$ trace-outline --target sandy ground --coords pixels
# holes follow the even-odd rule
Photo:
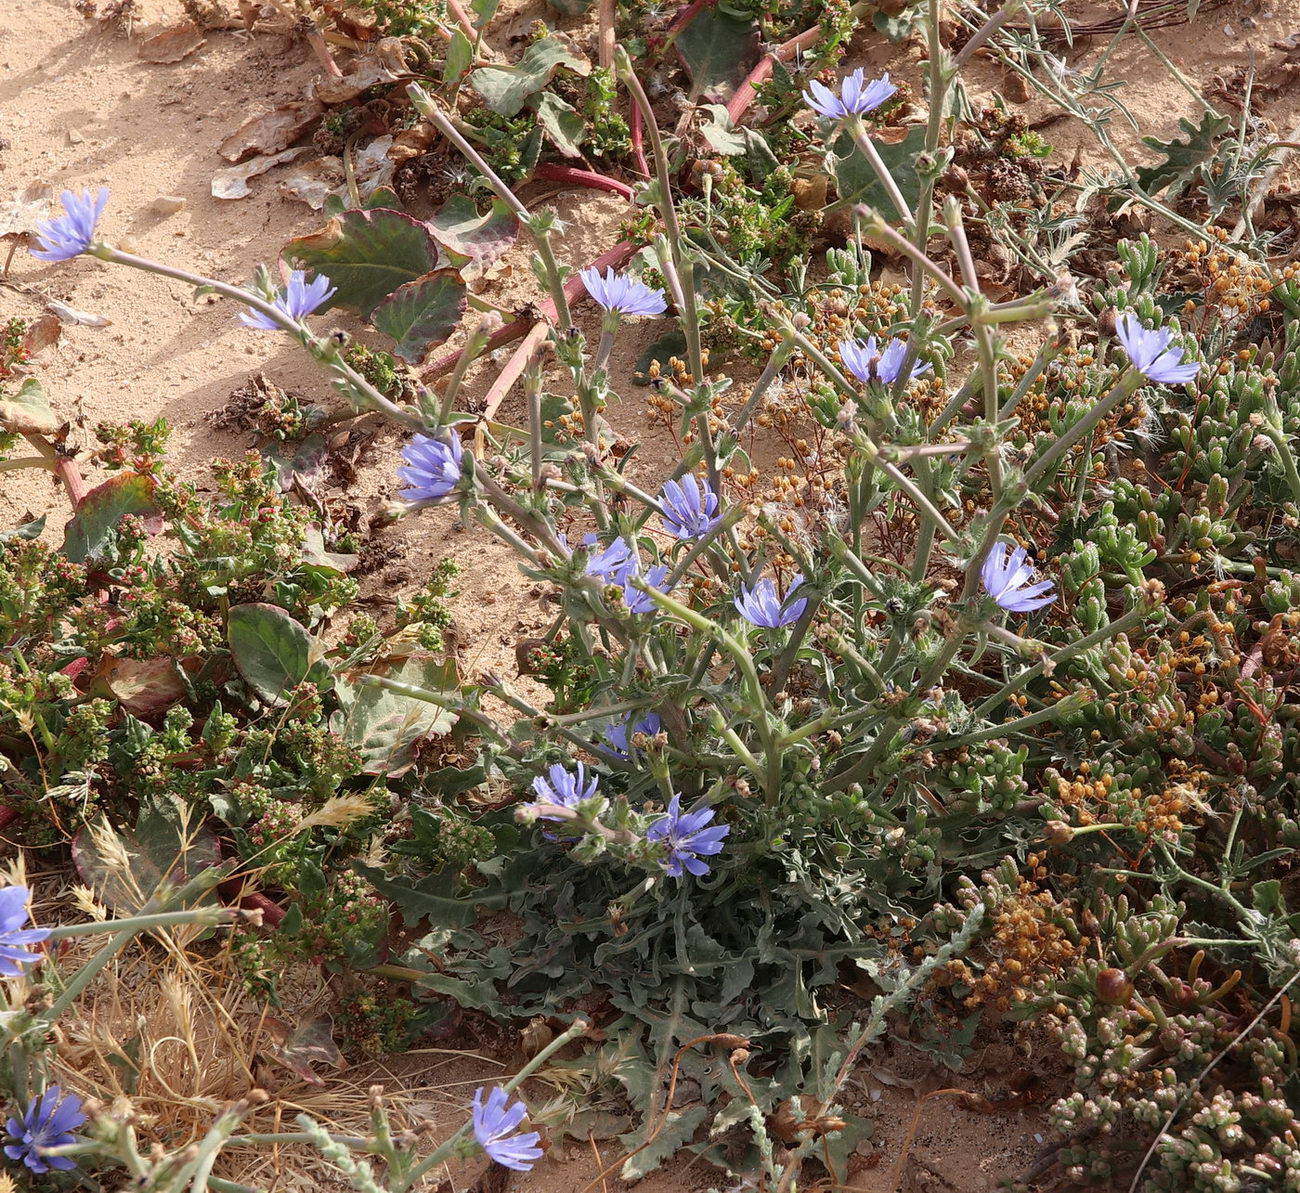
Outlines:
[[[210,196],[211,175],[225,165],[215,147],[248,116],[302,96],[318,70],[305,48],[277,38],[214,31],[196,54],[172,66],[140,62],[134,41],[77,15],[70,0],[10,0],[0,27],[0,203],[32,184],[111,187],[112,197],[102,228],[121,247],[229,280],[246,280],[259,262],[272,262],[285,242],[320,225],[317,214],[278,193],[276,171],[253,182],[249,198],[223,202]],[[52,298],[108,320],[106,327],[70,326],[39,374],[57,412],[80,426],[73,438],[89,445],[89,428],[99,421],[166,417],[174,429],[171,460],[182,476],[204,486],[212,459],[239,454],[251,445],[205,421],[256,371],[333,409],[338,404],[315,367],[281,337],[244,331],[229,303],[195,298],[180,284],[87,260],[48,266],[20,252],[0,287],[0,316],[36,317]],[[854,1187],[862,1193],[976,1193],[1024,1170],[1041,1144],[1042,1121],[1032,1109],[976,1115],[942,1096],[925,1102],[906,1163],[899,1153],[919,1098],[949,1082],[995,1098],[990,1078],[897,1077],[889,1065],[877,1065],[879,1080],[863,1075],[863,1107],[877,1115],[879,1148]],[[455,615],[465,670],[493,668],[513,677],[513,644],[545,623],[535,584],[520,575],[507,552],[444,512],[405,521],[384,532],[394,561],[367,585],[381,600],[419,580],[434,561],[448,554],[466,565]],[[1200,88],[1255,61],[1263,73],[1282,56],[1274,42],[1300,31],[1294,0],[1204,7],[1194,23],[1152,32],[1174,67]],[[1172,136],[1179,116],[1198,117],[1197,103],[1147,46],[1131,37],[1111,56],[1111,69],[1144,135]],[[583,266],[614,241],[629,205],[615,197],[582,192],[553,200],[571,226],[561,245],[565,259]],[[42,473],[0,473],[0,526],[49,509],[48,535],[57,540],[67,509],[62,496]],[[366,517],[379,511],[396,488],[393,472],[401,441],[385,430],[349,488],[330,497],[356,504]],[[650,428],[635,390],[610,415],[619,431],[643,444],[643,469],[651,473],[673,455],[670,438]],[[573,1148],[574,1160],[547,1163],[512,1187],[537,1193],[565,1193],[585,1187],[598,1171],[592,1156]],[[854,58],[920,84],[919,52],[884,42],[867,24]],[[526,246],[509,253],[485,292],[508,306],[533,294]],[[1105,161],[1086,129],[1066,121],[1044,132],[1067,159],[1079,147],[1084,165]],[[688,1193],[711,1184],[699,1166],[680,1165],[638,1186],[648,1193]],[[479,1062],[443,1058],[424,1072],[429,1084],[459,1088],[482,1078]],[[1296,125],[1300,89],[1293,86],[1265,105],[1283,137]],[[622,373],[663,327],[629,331],[614,361]],[[168,22],[181,15],[175,0],[144,0],[144,24]],[[1064,57],[1069,69],[1086,69],[1106,43],[1092,38]],[[1111,130],[1122,151],[1141,154],[1137,133],[1118,117]],[[389,1076],[419,1093],[410,1058]],[[161,215],[154,202],[164,195],[185,199],[180,212]],[[512,25],[543,13],[535,6],[511,9]],[[1024,109],[1034,119],[1052,110],[1035,98]],[[473,384],[485,388],[491,369],[480,369]],[[984,66],[979,74],[995,84],[999,72]],[[92,481],[101,475],[87,457],[84,468]],[[1089,11],[1115,16],[1115,6]],[[502,418],[519,412],[507,402]]]

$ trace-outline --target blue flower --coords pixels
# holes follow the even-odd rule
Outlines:
[[[88,251],[93,243],[96,225],[109,198],[108,188],[101,186],[96,194],[87,189],[78,195],[70,190],[63,191],[61,197],[65,215],[37,222],[34,231],[41,244],[30,249],[31,254],[40,259],[51,261],[65,261]]]
[[[709,826],[715,815],[713,809],[708,807],[684,814],[680,810],[680,796],[674,795],[664,816],[652,823],[646,830],[646,841],[664,843],[668,848],[668,855],[662,863],[666,872],[671,876],[681,878],[684,869],[697,877],[708,873],[710,868],[700,857],[719,854],[723,847],[723,839],[730,833],[730,826],[725,824]]]
[[[306,273],[301,270],[292,270],[287,283],[279,289],[275,298],[271,300],[271,305],[292,321],[300,321],[314,312],[336,292],[336,288],[331,286],[328,278],[320,274],[308,283]],[[238,317],[249,328],[274,331],[280,329],[280,325],[262,312],[250,308]]]
[[[416,434],[403,450],[402,457],[408,467],[398,468],[398,475],[410,486],[402,491],[401,497],[408,501],[427,501],[443,499],[454,491],[461,479],[463,450],[459,439],[453,432],[446,441],[421,434]]]
[[[548,770],[548,777],[535,777],[532,784],[538,803],[558,805],[567,808],[576,808],[578,804],[596,794],[598,787],[598,776],[592,775],[589,780],[584,764],[579,761],[576,765],[576,773],[571,773],[559,764],[553,764]],[[551,815],[542,815],[541,819],[560,820],[564,818]]]
[[[597,550],[598,540],[594,534],[587,534],[582,541],[590,552],[586,565],[586,574],[597,578],[606,583],[623,585],[628,577],[636,571],[637,561],[634,552],[622,536],[617,537],[607,547]]]
[[[1034,568],[1027,560],[1027,550],[1018,546],[1013,552],[1007,544],[1000,542],[994,545],[981,566],[981,578],[985,587],[1000,607],[1009,612],[1026,613],[1044,607],[1056,599],[1052,580],[1034,582]]]
[[[803,614],[807,605],[807,598],[801,598],[792,601],[791,596],[803,581],[803,576],[796,574],[789,585],[784,601],[779,597],[771,579],[762,579],[734,599],[734,605],[744,618],[756,626],[768,628],[777,628],[787,626],[797,621]]]
[[[660,498],[663,509],[663,519],[667,529],[680,540],[698,539],[714,529],[721,520],[718,496],[706,481],[702,486],[693,475],[688,473],[679,481],[666,481],[661,491]]]
[[[610,749],[617,757],[626,760],[630,758],[632,748],[630,739],[637,734],[653,736],[659,733],[662,728],[661,718],[657,713],[650,711],[634,722],[633,714],[629,714],[623,721],[609,725],[604,732],[604,738]]]
[[[650,287],[625,273],[617,274],[610,267],[603,277],[597,269],[593,267],[580,271],[579,276],[591,297],[606,310],[624,315],[636,315],[652,316],[664,313],[666,306],[664,291]]]
[[[625,603],[629,611],[637,614],[653,612],[656,607],[654,600],[647,593],[633,584],[633,579],[641,579],[643,583],[660,592],[668,591],[666,584],[669,568],[663,564],[652,566],[645,574],[635,571],[626,575],[623,585],[623,594]]]
[[[500,1087],[493,1087],[484,1104],[484,1087],[479,1087],[473,1098],[473,1132],[477,1141],[487,1155],[498,1164],[517,1171],[526,1172],[531,1170],[535,1161],[544,1154],[536,1145],[540,1137],[537,1132],[513,1134],[527,1114],[527,1106],[520,1100],[507,1108],[507,1092]]]
[[[24,928],[29,918],[30,890],[24,886],[8,886],[0,889],[0,976],[13,977],[21,974],[23,966],[37,962],[40,958],[39,954],[30,951],[22,946],[43,942],[50,936],[50,929]]]
[[[1155,330],[1145,328],[1133,313],[1125,312],[1118,321],[1117,334],[1133,365],[1151,381],[1173,385],[1184,384],[1195,379],[1200,371],[1199,362],[1181,363],[1184,350],[1178,346],[1170,347],[1171,330],[1165,327]]]
[[[803,99],[813,111],[828,119],[838,119],[850,116],[859,116],[871,112],[892,97],[898,88],[890,82],[888,73],[868,83],[863,68],[859,68],[841,81],[841,90],[838,96],[827,86],[817,81],[812,82],[808,91],[803,92]]]
[[[841,361],[853,376],[865,384],[875,380],[891,385],[898,378],[908,350],[908,342],[897,338],[890,338],[883,350],[879,351],[876,337],[871,336],[865,342],[858,340],[844,340],[837,345]],[[931,367],[928,363],[914,362],[909,377],[914,378],[928,371]]]
[[[12,1160],[21,1162],[34,1173],[43,1174],[51,1170],[66,1171],[76,1167],[75,1160],[64,1156],[45,1157],[40,1154],[41,1149],[61,1147],[75,1142],[73,1131],[86,1121],[80,1097],[70,1094],[64,1097],[59,1085],[52,1085],[30,1102],[22,1118],[10,1117],[6,1124],[7,1138],[13,1141],[3,1146],[4,1153]]]

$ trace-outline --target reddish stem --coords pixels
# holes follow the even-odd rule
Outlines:
[[[692,0],[692,2],[680,9],[666,29],[666,33],[669,38],[679,32],[705,7],[712,7],[714,0]]]
[[[272,929],[277,929],[284,919],[286,914],[285,909],[261,892],[254,892],[246,895],[241,899],[240,906],[249,910],[260,910],[263,914],[263,924]]]
[[[777,62],[784,62],[792,58],[799,52],[816,42],[821,33],[821,26],[816,26],[777,47],[769,54],[764,56],[737,88],[727,106],[727,112],[734,126],[756,98],[758,88],[770,78]]]
[[[527,334],[537,320],[525,315],[495,332],[488,341],[485,352],[513,342]],[[602,254],[591,263],[591,267],[599,270],[609,268],[617,269],[627,262],[637,250],[637,246],[629,241],[622,241],[618,245]],[[429,381],[452,372],[460,358],[462,352],[453,352],[435,361],[422,372],[422,380]],[[571,304],[583,301],[586,296],[586,290],[578,274],[573,274],[564,284],[565,296]],[[553,323],[557,316],[553,301],[548,297],[537,304],[542,320]]]
[[[64,485],[70,502],[74,510],[81,502],[88,491],[88,486],[82,476],[74,458],[67,456],[60,456],[54,468],[55,475]]]
[[[2,832],[19,819],[19,813],[15,808],[8,806],[4,806],[0,808],[0,832]]]
[[[610,191],[630,200],[634,197],[634,190],[629,184],[596,172],[554,163],[545,163],[536,167],[532,177],[537,180],[548,181],[600,190]]]
[[[629,123],[631,148],[634,166],[641,175],[648,178],[650,174],[649,164],[644,152],[644,123],[640,108],[634,101],[631,106]]]

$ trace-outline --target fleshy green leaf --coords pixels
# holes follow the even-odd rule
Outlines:
[[[473,62],[474,53],[472,43],[462,30],[457,29],[447,46],[444,69],[444,84],[449,87],[456,83]]]
[[[480,214],[473,200],[465,194],[457,194],[450,197],[428,221],[430,231],[453,265],[462,270],[462,276],[473,277],[502,256],[517,239],[518,223],[510,209],[499,199],[494,198],[487,214]]]
[[[102,554],[121,518],[127,515],[147,516],[159,513],[154,498],[155,482],[150,476],[133,473],[122,473],[94,488],[83,497],[65,530],[63,553],[73,563],[87,563]]]
[[[307,629],[283,609],[267,603],[256,602],[236,606],[229,611],[227,622],[227,637],[232,656],[241,676],[262,699],[273,704],[285,704],[287,692],[308,679],[313,671],[313,641]]]
[[[585,139],[586,127],[584,119],[574,108],[552,92],[546,91],[537,97],[534,104],[540,126],[555,146],[566,156],[580,156],[582,143]]]
[[[13,433],[52,434],[59,429],[61,422],[51,409],[40,384],[34,377],[25,379],[16,394],[0,394],[0,428]]]
[[[675,44],[692,79],[691,98],[710,92],[725,100],[759,60],[760,32],[756,23],[710,7],[704,7],[677,36]]]
[[[476,70],[468,76],[470,84],[483,98],[492,111],[507,117],[517,115],[528,99],[547,85],[557,70],[563,67],[583,76],[590,74],[590,62],[576,53],[564,40],[550,35],[531,45],[517,65],[509,67],[490,66]]]
[[[397,775],[409,768],[414,761],[416,744],[425,737],[448,733],[456,722],[455,714],[433,703],[367,683],[339,680],[338,692],[345,716],[344,739],[361,752],[363,772],[377,775]],[[456,692],[457,682],[454,665],[426,656],[410,656],[383,671],[384,677],[399,683],[438,694]]]
[[[45,527],[47,515],[43,514],[38,518],[8,530],[0,531],[0,542],[35,539],[41,535]]]
[[[443,268],[401,286],[381,302],[372,312],[371,321],[377,329],[393,338],[397,355],[412,364],[418,364],[430,348],[448,340],[467,305],[467,289],[455,270]]]
[[[332,218],[323,230],[291,241],[284,250],[285,259],[296,267],[310,269],[326,276],[337,289],[330,305],[353,308],[368,318],[377,306],[398,288],[431,273],[437,266],[438,246],[428,226],[410,216],[388,209],[362,210],[353,209]]]
[[[896,215],[893,203],[881,182],[848,133],[843,133],[835,140],[833,167],[840,199],[844,203],[864,203],[879,210],[889,219]],[[919,200],[920,184],[915,162],[925,143],[925,127],[919,125],[910,129],[903,140],[892,144],[876,139],[875,146],[885,164],[889,169],[906,203],[913,210]]]

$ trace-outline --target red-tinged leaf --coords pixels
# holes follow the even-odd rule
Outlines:
[[[103,551],[122,517],[129,515],[149,517],[159,513],[154,499],[155,483],[151,476],[123,472],[93,489],[83,497],[65,530],[63,553],[73,563],[87,563]]]
[[[96,677],[129,713],[146,720],[156,719],[186,697],[186,686],[174,658],[137,659],[110,657],[103,660]]]
[[[494,199],[488,212],[481,215],[470,196],[457,194],[448,199],[428,222],[432,235],[457,267],[472,265],[475,272],[480,272],[501,257],[516,242],[519,224],[510,209],[499,199]]]
[[[437,266],[438,246],[427,224],[399,212],[383,208],[371,210],[350,210],[333,217],[323,230],[291,241],[284,250],[284,258],[293,266],[310,270],[328,277],[337,290],[330,305],[352,308],[368,318],[375,308],[399,287],[430,274]]]
[[[144,39],[138,46],[138,57],[147,62],[158,64],[170,64],[181,60],[205,44],[205,38],[201,29],[191,22],[184,21]]]
[[[455,329],[467,304],[467,289],[455,270],[445,269],[433,272],[400,287],[375,308],[370,319],[376,328],[394,339],[396,355],[413,364],[420,363],[430,348],[447,340]]]

